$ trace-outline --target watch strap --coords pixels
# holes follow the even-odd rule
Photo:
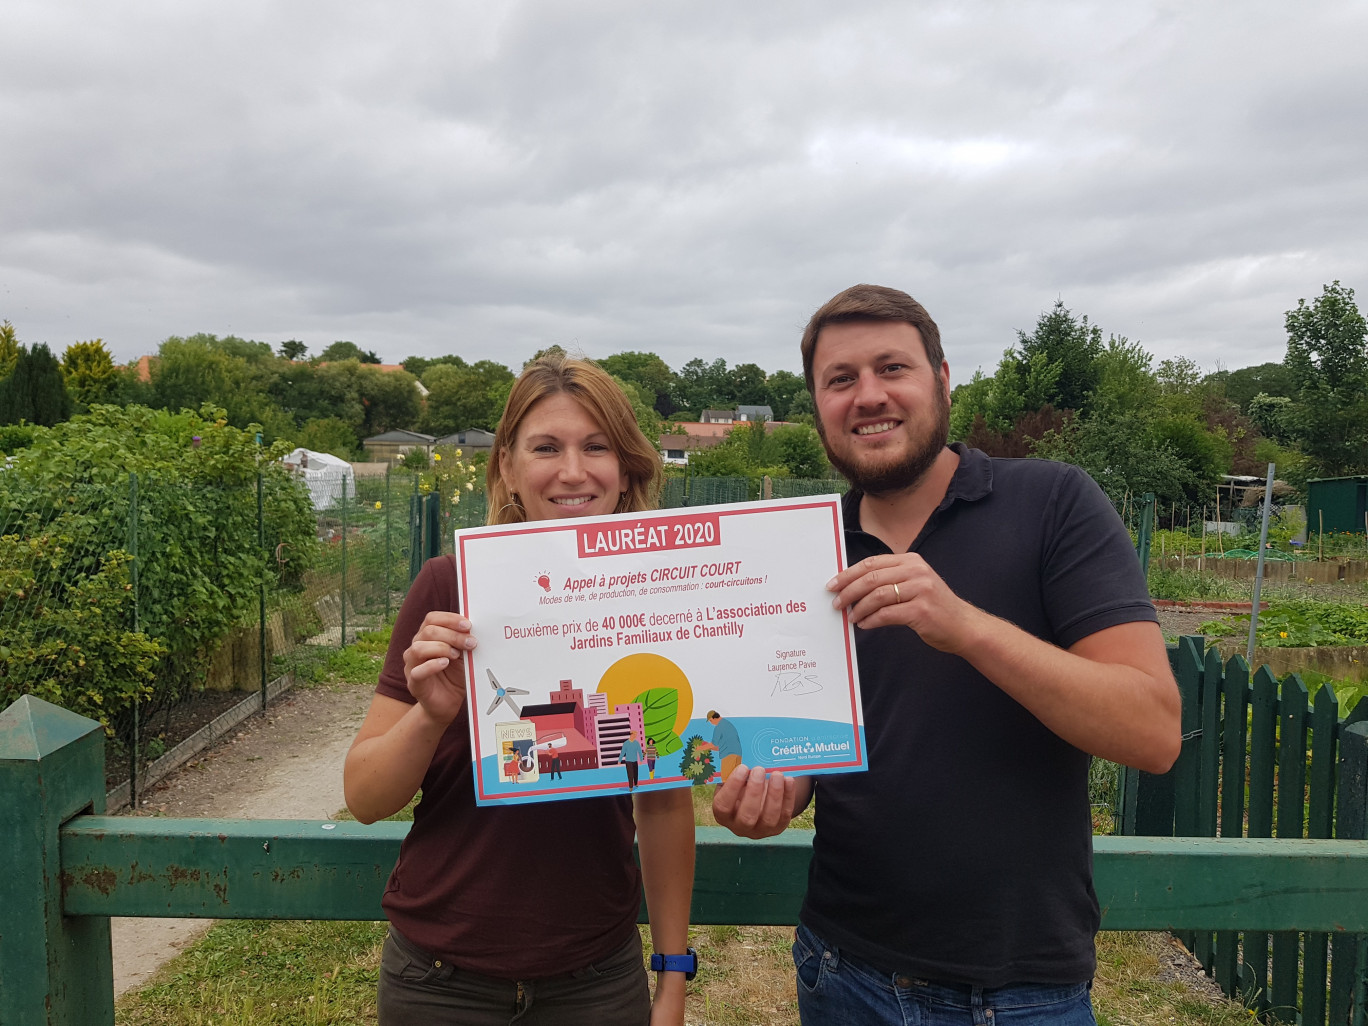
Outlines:
[[[694,979],[698,966],[698,959],[696,949],[688,947],[685,954],[668,955],[655,953],[651,955],[650,965],[652,970],[658,972],[684,972],[686,981]]]

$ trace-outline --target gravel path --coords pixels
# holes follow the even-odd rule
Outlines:
[[[345,754],[363,718],[374,690],[372,685],[335,684],[288,692],[265,716],[252,716],[229,738],[165,779],[147,796],[139,814],[186,817],[273,819],[329,819],[343,806],[342,767]],[[115,996],[144,983],[152,973],[210,927],[211,919],[118,919],[112,921]]]

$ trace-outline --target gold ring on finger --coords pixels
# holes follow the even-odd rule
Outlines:
[[[901,597],[900,591],[897,582],[893,582],[893,588],[898,603],[901,603],[903,601]]]

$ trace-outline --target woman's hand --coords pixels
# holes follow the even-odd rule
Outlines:
[[[464,653],[474,648],[477,642],[471,631],[471,622],[460,613],[434,611],[427,614],[420,628],[404,653],[404,671],[409,691],[427,714],[439,723],[448,724],[456,718],[466,698]]]

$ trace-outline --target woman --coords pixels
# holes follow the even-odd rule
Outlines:
[[[682,972],[659,972],[651,1002],[636,923],[643,881],[655,952],[684,955],[693,871],[693,807],[687,788],[505,808],[474,805],[463,656],[477,645],[470,619],[455,611],[455,559],[428,560],[401,608],[375,697],[345,762],[344,779],[347,805],[359,821],[370,823],[402,809],[420,788],[423,795],[382,902],[391,925],[383,951],[379,997],[380,1023],[643,1024],[683,1024],[684,980]],[[551,354],[531,363],[515,383],[496,433],[487,474],[491,524],[642,511],[653,507],[661,480],[660,457],[641,434],[624,396],[604,371],[584,361]],[[642,860],[639,873],[631,854],[634,831]]]

